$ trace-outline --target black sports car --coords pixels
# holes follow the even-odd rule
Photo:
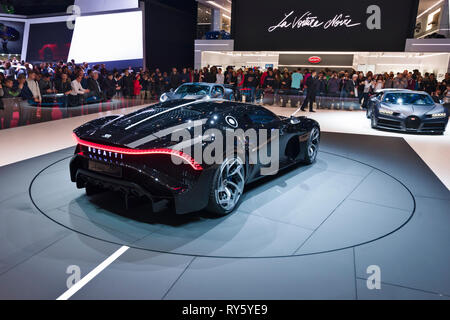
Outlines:
[[[449,115],[447,110],[443,105],[435,103],[431,96],[427,93],[407,90],[395,90],[387,89],[379,92],[369,100],[366,117],[371,119],[371,124],[372,128],[378,128],[408,132],[429,133],[436,133],[440,134],[444,133],[448,122]]]
[[[85,188],[88,195],[107,189],[124,192],[125,196],[146,197],[154,204],[162,200],[179,215],[204,209],[218,215],[224,215],[234,211],[247,184],[263,177],[262,170],[269,168],[271,164],[257,157],[257,161],[250,161],[251,155],[265,147],[273,147],[267,154],[277,160],[280,169],[301,162],[308,164],[315,162],[320,142],[320,127],[316,121],[303,117],[281,117],[260,106],[222,100],[174,100],[150,106],[125,116],[109,116],[89,122],[74,130],[74,135],[78,144],[70,165],[71,180],[80,188]],[[224,144],[213,152],[215,159],[221,159],[211,164],[198,160],[195,149],[199,148],[201,154],[205,153],[219,138],[221,134],[225,136],[231,132],[236,133],[232,153]],[[259,135],[255,141],[244,134],[253,130],[268,132],[268,139],[264,139]],[[173,138],[173,133],[181,132],[192,134],[191,138],[181,141]],[[185,152],[186,148],[193,148],[194,152]],[[237,147],[239,140],[242,144],[242,148]],[[277,159],[273,153],[280,153]]]

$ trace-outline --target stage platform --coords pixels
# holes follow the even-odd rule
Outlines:
[[[310,166],[297,166],[248,187],[238,209],[228,217],[212,218],[205,211],[179,217],[166,210],[153,215],[146,203],[136,203],[127,211],[120,196],[109,191],[89,198],[70,181],[67,167],[74,148],[69,148],[0,168],[0,299],[32,298],[55,299],[67,290],[68,266],[79,266],[83,277],[124,245],[131,248],[74,295],[73,299],[404,299],[450,299],[450,192],[402,138],[333,133],[324,133],[317,163]],[[366,284],[368,266],[374,265],[381,268],[381,290],[369,290]]]

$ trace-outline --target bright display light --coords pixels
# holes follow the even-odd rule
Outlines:
[[[213,1],[207,1],[207,3],[225,11],[229,13],[230,13],[232,12],[228,9],[218,4]]]
[[[435,113],[437,114],[432,114],[432,117],[435,118],[445,118],[447,116],[446,113]]]
[[[143,42],[142,11],[134,11],[132,12],[118,13],[77,17],[71,45],[69,53],[69,60],[73,59],[78,62],[104,62],[143,59]]]
[[[394,112],[390,110],[386,109],[381,109],[378,111],[382,114],[387,115],[393,115]]]

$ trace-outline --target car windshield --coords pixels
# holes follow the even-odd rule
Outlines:
[[[192,95],[205,95],[209,93],[209,86],[199,85],[186,85],[179,87],[176,91],[177,94]]]
[[[420,105],[429,106],[434,104],[434,102],[430,96],[425,94],[411,93],[387,93],[384,98],[383,102],[391,104],[404,105],[412,104],[413,105]]]

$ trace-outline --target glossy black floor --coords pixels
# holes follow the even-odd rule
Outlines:
[[[226,218],[214,219],[202,212],[180,217],[164,212],[149,217],[145,205],[138,204],[126,211],[120,198],[110,192],[89,199],[68,180],[67,161],[73,150],[68,149],[0,168],[0,299],[29,298],[55,299],[67,290],[67,266],[79,265],[83,277],[123,245],[131,246],[128,251],[74,295],[73,299],[117,298],[170,299],[398,299],[412,298],[450,299],[450,192],[406,143],[400,138],[324,133],[319,161],[313,166],[292,168],[278,176],[251,186],[247,191],[237,211]],[[374,265],[381,267],[381,290],[369,290],[366,285],[367,268]]]

